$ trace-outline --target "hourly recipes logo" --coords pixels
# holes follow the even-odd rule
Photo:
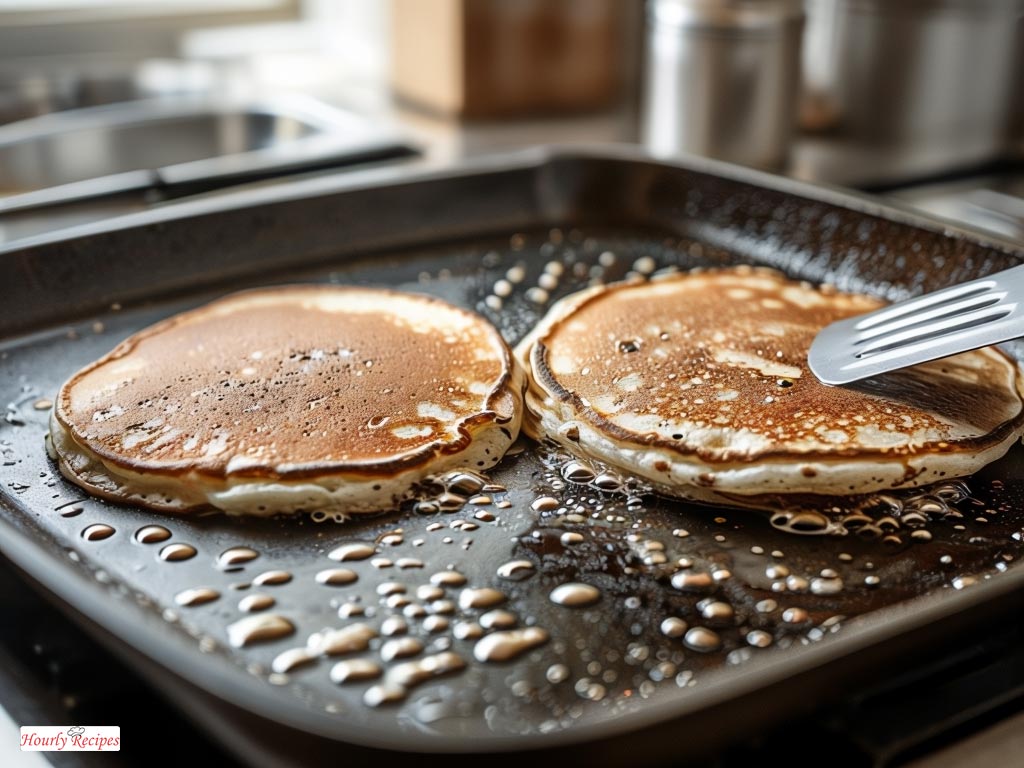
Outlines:
[[[22,726],[20,730],[20,751],[120,751],[120,727],[114,726]]]

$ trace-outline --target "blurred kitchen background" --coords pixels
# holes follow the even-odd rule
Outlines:
[[[0,0],[0,243],[224,188],[382,163],[453,163],[466,157],[541,143],[638,142],[658,156],[695,153],[806,179],[887,193],[935,214],[973,222],[1005,237],[1024,238],[1024,177],[1017,172],[1024,145],[1024,0],[571,0]]]

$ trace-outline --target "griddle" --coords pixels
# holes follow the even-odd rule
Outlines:
[[[446,754],[446,760],[511,750],[613,763],[677,760],[708,753],[784,719],[836,702],[916,665],[939,663],[1008,620],[1024,603],[1024,572],[1016,565],[1024,522],[1021,448],[958,487],[948,483],[923,503],[919,492],[856,500],[849,509],[783,510],[774,515],[663,500],[633,482],[609,491],[565,470],[570,457],[525,439],[488,477],[498,487],[490,504],[425,514],[412,508],[342,523],[305,518],[233,519],[218,514],[178,518],[92,499],[61,478],[43,450],[48,402],[68,376],[144,325],[243,287],[298,282],[379,285],[431,294],[482,313],[514,344],[556,299],[596,280],[615,281],[631,273],[744,263],[770,265],[798,278],[897,299],[1014,266],[1022,255],[1013,245],[945,226],[872,200],[703,160],[660,162],[626,148],[534,150],[447,169],[380,169],[182,203],[28,241],[0,250],[0,403],[8,405],[0,430],[0,551],[234,751],[253,763],[288,764],[375,760],[383,750]],[[399,704],[370,707],[362,699],[371,682],[338,686],[328,677],[335,658],[276,674],[271,661],[315,632],[362,621],[379,628],[385,616],[404,612],[387,583],[401,583],[410,602],[450,620],[448,628],[428,630],[419,616],[406,621],[428,654],[451,651],[467,661],[464,671],[427,680]],[[486,610],[457,606],[461,587],[444,587],[454,606],[433,605],[415,593],[435,573],[455,569],[473,586],[498,588],[518,626],[543,626],[551,640],[505,663],[476,661],[473,642],[452,634],[457,621],[477,621]],[[254,591],[269,595],[298,630],[291,636],[234,649],[225,628],[244,616],[237,603]],[[377,558],[342,564],[359,574],[355,583],[332,587],[315,581],[333,548],[351,540],[371,543]],[[599,588],[599,602],[573,609],[549,600],[551,589],[573,581]],[[703,649],[661,629],[669,616],[713,631],[721,643]],[[213,602],[183,608],[174,596],[200,585],[220,592]],[[532,575],[513,582],[497,575],[498,566],[513,559],[532,562]],[[138,543],[134,532],[156,523],[172,532],[164,543]],[[220,553],[243,545],[258,553],[252,560],[225,565]],[[254,586],[255,576],[277,569],[292,575],[285,584]],[[498,303],[492,289],[511,271],[523,279]],[[168,544],[188,544],[196,554],[179,561],[158,554]],[[535,292],[551,262],[562,265],[556,285]],[[713,575],[710,583],[672,583],[680,571]],[[367,616],[339,618],[345,604],[362,604]],[[115,529],[105,538],[82,536],[98,523]],[[384,637],[357,657],[376,658]]]

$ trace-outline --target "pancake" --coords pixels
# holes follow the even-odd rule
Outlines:
[[[497,463],[519,432],[522,377],[499,333],[479,316],[426,296],[352,287],[289,286],[239,293],[169,319],[129,337],[109,354],[72,376],[61,389],[51,415],[49,448],[64,475],[95,495],[166,511],[185,512],[211,507],[239,516],[323,510],[340,516],[394,509],[426,475],[456,468],[485,469]]]
[[[643,479],[665,494],[704,501],[773,508],[779,495],[806,494],[844,496],[923,485],[944,478],[967,476],[1004,454],[1024,431],[1022,374],[1016,362],[996,348],[986,348],[886,375],[857,386],[831,387],[820,383],[807,367],[807,352],[814,336],[825,324],[881,307],[879,300],[791,281],[769,269],[741,268],[671,275],[653,280],[594,287],[561,299],[515,351],[528,373],[526,430],[535,437],[550,438],[578,456],[590,457]]]

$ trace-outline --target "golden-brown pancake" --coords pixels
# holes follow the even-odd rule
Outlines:
[[[559,301],[515,351],[528,373],[528,431],[643,478],[668,495],[764,507],[769,497],[781,494],[850,495],[926,484],[939,479],[968,475],[1004,454],[1024,430],[1024,387],[1018,364],[996,348],[982,349],[880,377],[856,387],[830,387],[819,382],[807,367],[807,350],[816,333],[830,322],[878,308],[879,300],[795,282],[767,269],[742,268],[673,275],[645,282],[624,283],[588,289]]]
[[[422,295],[350,287],[288,286],[239,293],[174,317],[134,334],[103,358],[72,376],[60,391],[51,416],[50,448],[66,477],[95,494],[164,510],[185,511],[212,506],[233,514],[263,515],[321,510],[340,515],[393,509],[425,475],[458,467],[484,470],[497,462],[517,435],[520,423],[522,378],[497,330],[475,314]]]

